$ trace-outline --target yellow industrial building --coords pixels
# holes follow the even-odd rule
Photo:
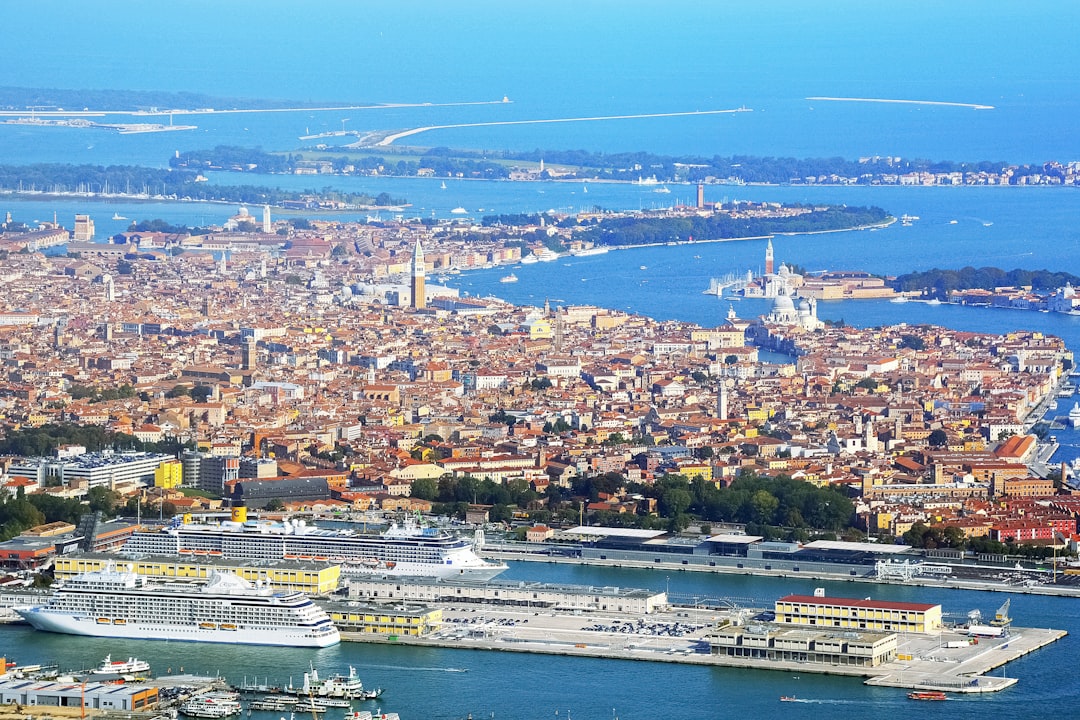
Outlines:
[[[360,605],[341,603],[332,603],[323,605],[340,632],[385,635],[389,641],[398,636],[420,637],[439,629],[442,624],[442,610],[422,605]]]
[[[133,560],[122,560],[113,555],[98,553],[80,553],[56,557],[54,571],[56,579],[69,578],[85,572],[102,570],[110,563],[129,565],[135,573],[154,579],[169,580],[191,580],[208,579],[213,571],[229,571],[250,582],[268,581],[272,587],[282,590],[298,591],[308,595],[328,595],[338,588],[340,576],[340,565],[325,563],[301,563],[285,560],[275,562],[202,558],[198,559],[170,557],[143,557]]]
[[[780,624],[817,628],[838,628],[849,630],[887,632],[933,633],[940,631],[942,624],[942,610],[941,605],[884,601],[867,599],[830,598],[822,596],[790,595],[775,601],[775,621]]]

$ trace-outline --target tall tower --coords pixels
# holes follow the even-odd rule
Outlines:
[[[774,274],[774,252],[772,243],[770,238],[767,245],[765,257],[765,274],[770,275]]]
[[[254,337],[245,338],[242,345],[241,362],[241,369],[247,371],[255,370],[257,365],[257,342]]]
[[[425,264],[423,250],[420,241],[417,239],[413,252],[411,274],[411,307],[416,310],[426,309],[425,268]]]
[[[697,198],[696,207],[700,209],[704,208],[704,184],[697,184]]]
[[[108,302],[115,302],[115,293],[114,282],[110,274],[105,274],[102,279],[105,290],[105,300]]]
[[[719,388],[717,402],[717,417],[721,420],[728,420],[728,396],[727,379],[722,379],[719,385]]]
[[[95,232],[94,223],[90,216],[85,214],[76,214],[73,240],[80,242],[92,242]]]
[[[263,207],[262,233],[271,234],[272,232],[271,214],[269,205],[268,204]]]

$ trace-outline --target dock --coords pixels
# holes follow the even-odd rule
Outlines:
[[[901,633],[895,659],[874,667],[751,658],[731,658],[711,653],[708,640],[713,629],[736,618],[740,611],[680,607],[647,616],[607,612],[539,611],[478,605],[443,607],[443,628],[424,637],[383,636],[367,633],[342,633],[343,641],[367,642],[640,661],[644,661],[860,677],[869,685],[970,694],[1004,691],[1018,680],[989,672],[1068,635],[1064,630],[1013,627],[1001,638],[975,638],[950,630],[929,634]]]

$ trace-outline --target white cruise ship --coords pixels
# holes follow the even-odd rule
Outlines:
[[[119,571],[111,567],[101,571],[85,573],[69,580],[55,590],[46,604],[35,607],[15,608],[18,614],[39,630],[77,635],[137,639],[154,639],[311,647],[327,647],[340,642],[339,633],[326,612],[303,594],[296,592],[275,592],[267,585],[254,585],[231,573],[213,573],[206,584],[153,584],[130,570]]]
[[[478,531],[472,542],[441,529],[424,527],[410,515],[402,525],[392,524],[383,534],[366,534],[308,526],[302,521],[285,521],[281,523],[228,521],[214,524],[181,523],[178,519],[161,531],[135,533],[125,544],[121,552],[140,555],[171,556],[205,556],[209,558],[314,561],[340,564],[344,573],[356,574],[487,580],[506,570],[508,565],[482,560],[473,550],[482,543],[483,535]]]

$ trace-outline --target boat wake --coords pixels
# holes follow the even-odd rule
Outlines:
[[[383,665],[371,665],[365,666],[372,669],[417,672],[432,672],[455,673],[463,673],[468,672],[468,668],[440,667],[425,667],[405,666]]]

